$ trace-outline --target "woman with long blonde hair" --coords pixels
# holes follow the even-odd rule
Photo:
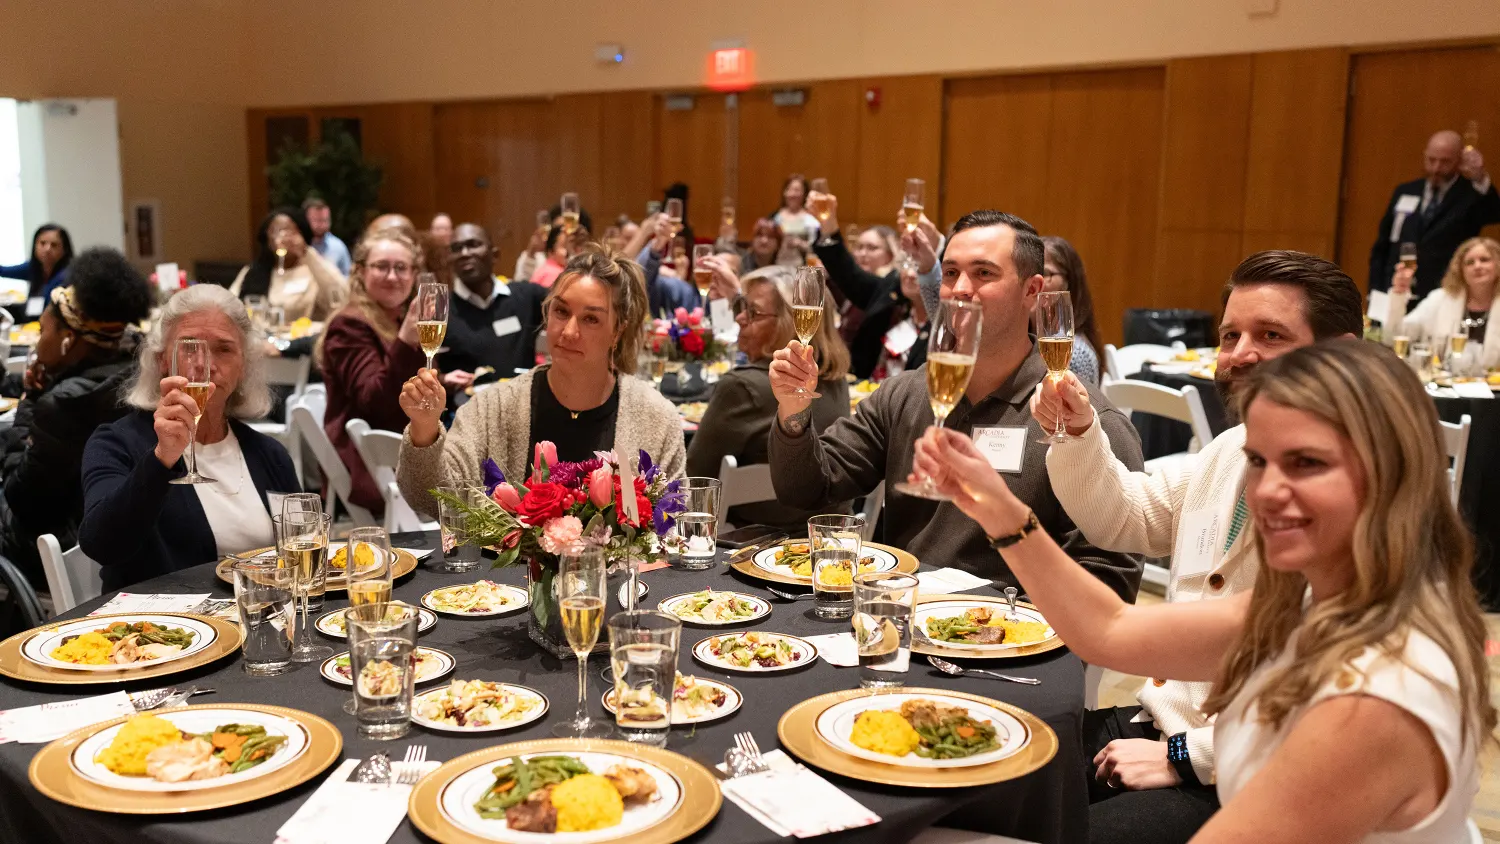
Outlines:
[[[1384,336],[1388,339],[1397,335],[1407,335],[1414,342],[1428,343],[1441,342],[1452,335],[1465,334],[1473,344],[1484,344],[1476,363],[1486,369],[1500,366],[1500,329],[1492,339],[1487,333],[1487,322],[1500,312],[1500,241],[1484,236],[1468,239],[1457,249],[1449,263],[1440,288],[1431,292],[1411,312],[1407,312],[1416,266],[1398,266],[1394,273],[1388,298],[1389,311],[1382,323]]]
[[[1467,816],[1478,788],[1478,752],[1493,741],[1497,714],[1490,701],[1483,618],[1470,579],[1472,545],[1450,498],[1438,416],[1413,372],[1382,346],[1339,339],[1303,348],[1260,366],[1241,397],[1248,462],[1243,493],[1264,563],[1253,592],[1221,600],[1139,607],[1126,604],[1062,553],[964,435],[932,428],[919,443],[915,471],[929,476],[984,528],[1033,601],[1072,650],[1088,663],[1158,678],[1215,681],[1204,711],[1216,715],[1217,779],[1222,808],[1194,841],[1467,842]]]

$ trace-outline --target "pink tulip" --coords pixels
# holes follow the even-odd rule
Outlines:
[[[610,466],[606,465],[592,471],[587,480],[590,502],[596,507],[602,509],[612,503],[613,497],[613,471]]]
[[[686,324],[689,316],[688,311],[683,307],[678,307],[673,311],[675,320],[680,324]]]
[[[493,490],[492,499],[507,512],[516,514],[520,505],[520,497],[515,488],[507,482],[502,482]]]
[[[534,454],[532,478],[538,477],[544,459],[549,468],[557,463],[557,453],[555,444],[549,441],[542,441],[537,443]]]
[[[703,309],[700,307],[692,310],[688,317],[688,324],[696,326],[702,323],[704,315]]]

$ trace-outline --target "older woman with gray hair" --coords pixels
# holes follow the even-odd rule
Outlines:
[[[83,457],[84,516],[78,535],[84,553],[101,564],[103,587],[107,591],[240,552],[273,544],[272,505],[279,495],[300,490],[289,454],[280,443],[251,429],[244,421],[264,417],[272,404],[262,368],[262,341],[239,300],[225,288],[199,284],[171,297],[141,348],[137,375],[123,397],[131,410],[123,418],[99,428],[88,440]],[[216,482],[179,486],[171,481],[185,472],[183,457],[194,434],[194,416],[200,409],[184,391],[188,380],[170,374],[175,346],[183,337],[205,340],[212,354],[211,389],[196,426],[196,469]]]

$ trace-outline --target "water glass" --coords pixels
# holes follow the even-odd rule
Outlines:
[[[660,747],[665,747],[671,724],[671,714],[682,626],[679,618],[662,612],[646,610],[618,612],[609,620],[609,634],[616,706],[616,724],[622,738],[628,741]]]
[[[358,732],[362,738],[393,739],[406,735],[410,728],[414,680],[414,661],[419,613],[414,606],[395,602],[388,604],[368,604],[350,607],[346,612],[347,630],[350,653],[354,709]]]
[[[904,676],[909,667],[915,603],[918,589],[918,579],[913,575],[894,572],[856,574],[853,585],[853,613],[852,622],[858,653],[861,687],[869,689],[895,688],[904,685]]]
[[[808,519],[809,550],[812,567],[812,582],[815,601],[814,613],[817,617],[828,619],[846,619],[852,614],[852,584],[861,551],[861,532],[865,523],[863,517],[843,515],[820,515]]]
[[[703,570],[713,567],[717,553],[717,527],[721,497],[722,483],[717,478],[687,477],[682,480],[679,489],[683,494],[686,509],[676,517],[675,531],[680,548],[677,568],[688,570]]]
[[[479,569],[481,561],[481,547],[469,538],[469,515],[441,498],[439,500],[439,521],[442,546],[443,572],[466,572]],[[451,482],[438,485],[437,490],[473,506],[484,493],[477,485],[469,482]]]
[[[240,622],[245,634],[242,649],[245,672],[253,676],[274,676],[287,672],[291,666],[292,641],[295,629],[295,575],[292,570],[280,567],[278,558],[262,557],[236,562],[233,567],[234,589]]]

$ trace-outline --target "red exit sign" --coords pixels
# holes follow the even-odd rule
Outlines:
[[[724,91],[745,91],[752,86],[753,55],[748,48],[738,47],[711,51],[707,64],[707,86],[713,90]]]

